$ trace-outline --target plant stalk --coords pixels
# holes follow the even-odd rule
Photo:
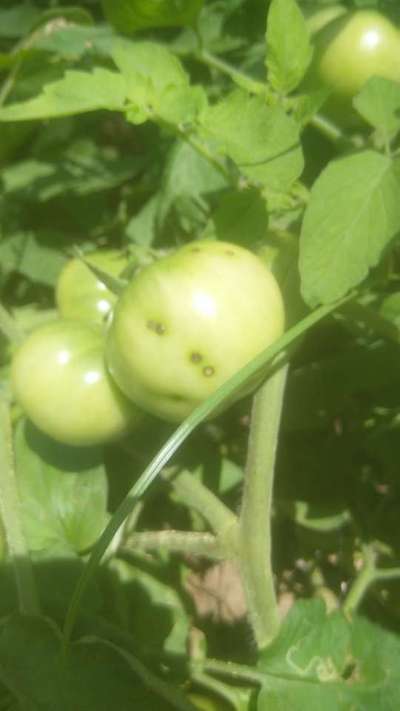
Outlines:
[[[213,535],[209,533],[202,533],[187,531],[166,530],[164,531],[154,531],[138,532],[131,534],[119,551],[122,555],[126,552],[130,553],[138,550],[143,551],[150,551],[163,549],[172,552],[206,557],[207,559],[221,560],[225,558],[227,554],[226,550],[219,543],[217,538]]]
[[[39,613],[39,607],[32,566],[22,527],[19,498],[14,463],[11,422],[9,404],[0,387],[0,511],[5,531],[9,554],[14,570],[17,588],[20,612],[33,615]]]
[[[376,566],[377,558],[377,552],[371,544],[368,544],[363,547],[364,563],[362,568],[349,590],[343,605],[343,612],[350,617],[356,613],[362,601],[371,585],[378,582],[388,581],[400,578],[400,567],[386,568],[380,568]]]
[[[187,507],[192,508],[202,515],[212,529],[217,535],[221,534],[237,524],[237,516],[223,503],[203,484],[199,481],[188,471],[182,470],[177,472],[172,470],[166,471],[161,476],[167,480],[182,499]]]
[[[275,637],[279,628],[279,616],[274,584],[271,557],[271,524],[273,484],[277,446],[285,385],[287,376],[288,366],[284,364],[265,383],[254,397],[242,506],[239,522],[239,563],[248,606],[249,615],[258,647],[266,647]]]

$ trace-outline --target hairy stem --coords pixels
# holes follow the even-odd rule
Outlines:
[[[194,476],[186,470],[176,471],[171,470],[163,472],[162,477],[167,480],[181,497],[187,507],[192,508],[202,515],[216,534],[220,534],[236,524],[237,524],[237,516],[223,503],[204,485]]]
[[[239,561],[248,607],[250,619],[259,649],[267,646],[275,637],[279,628],[279,617],[274,585],[271,557],[271,519],[272,497],[275,463],[283,399],[288,367],[287,364],[277,370],[260,389],[254,399],[242,505],[239,523]]]
[[[215,536],[209,533],[202,533],[186,531],[167,530],[163,531],[152,531],[132,533],[120,549],[120,553],[137,551],[148,551],[164,549],[172,552],[202,556],[211,559],[220,560],[226,558],[226,552],[220,544]]]
[[[377,552],[372,544],[366,544],[363,548],[363,552],[364,564],[349,590],[343,605],[343,612],[349,616],[354,615],[357,611],[371,585],[378,582],[388,580],[392,580],[400,578],[400,567],[386,568],[381,568],[377,567]]]
[[[375,578],[376,568],[376,554],[371,545],[365,545],[363,549],[364,564],[349,591],[343,605],[343,612],[349,616],[353,615],[357,610],[370,585],[371,585]]]

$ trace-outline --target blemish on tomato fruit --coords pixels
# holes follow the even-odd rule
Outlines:
[[[235,256],[235,252],[232,250],[225,250],[225,255],[231,256]]]
[[[174,402],[184,402],[185,398],[178,394],[170,394],[169,397],[170,400]]]
[[[209,366],[205,366],[202,371],[204,376],[208,377],[212,376],[215,372],[215,369],[211,366],[207,365]]]
[[[203,360],[203,356],[198,352],[192,352],[190,355],[190,359],[192,363],[198,363],[202,361]]]
[[[159,335],[163,335],[166,331],[166,327],[160,322],[158,322],[154,320],[148,320],[146,325],[148,329],[154,331],[155,333]]]

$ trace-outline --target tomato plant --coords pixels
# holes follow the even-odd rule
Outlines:
[[[4,0],[0,5],[0,709],[187,711],[219,708],[234,711],[400,708],[399,405],[400,237],[400,7],[391,0],[243,0],[74,0]],[[65,256],[84,253],[95,269]],[[92,273],[102,274],[114,295]]]
[[[315,49],[312,72],[315,79],[332,92],[330,106],[336,108],[344,117],[351,116],[349,109],[349,102],[361,89],[369,78],[377,76],[400,82],[400,32],[384,15],[372,10],[357,10],[338,17],[323,27],[314,37]]]
[[[15,354],[12,366],[12,379],[15,395],[24,411],[37,427],[60,442],[76,446],[85,446],[104,443],[119,437],[140,421],[141,417],[138,411],[120,392],[107,373],[103,359],[103,342],[101,332],[94,326],[68,320],[59,320],[39,327],[25,341]]]
[[[146,410],[168,420],[182,420],[196,406],[239,369],[282,334],[284,325],[284,308],[279,288],[273,276],[258,258],[239,246],[225,242],[199,241],[189,244],[143,269],[124,291],[116,307],[107,337],[107,362],[111,374],[126,395]]]
[[[109,290],[101,280],[94,275],[82,260],[75,258],[67,262],[58,279],[56,287],[56,302],[61,318],[95,322],[103,322],[109,314],[116,300],[116,296]],[[88,260],[95,266],[114,276],[119,276],[127,264],[127,259],[116,250],[107,249],[95,251],[87,255]]]

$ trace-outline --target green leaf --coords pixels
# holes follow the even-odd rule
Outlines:
[[[400,185],[400,162],[368,150],[329,163],[314,184],[304,218],[300,240],[300,267],[303,297],[308,304],[328,303],[342,296],[355,287],[367,276],[369,269],[377,264],[385,248],[400,229],[400,202],[398,198]]]
[[[233,191],[222,195],[218,202],[217,207],[211,218],[212,229],[218,239],[238,243],[244,246],[251,247],[258,242],[265,240],[268,228],[268,215],[266,202],[261,195],[259,191],[253,188],[241,191]]]
[[[17,475],[21,501],[22,517],[26,538],[32,551],[40,551],[56,547],[61,547],[79,552],[91,546],[103,530],[108,518],[106,510],[107,496],[107,482],[101,457],[101,452],[92,448],[87,450],[64,446],[48,438],[37,430],[30,423],[20,422],[16,432],[15,446]]]
[[[268,78],[274,89],[280,93],[287,94],[294,90],[299,85],[305,74],[312,58],[312,48],[306,22],[304,16],[295,0],[272,0],[268,15],[267,32],[266,36],[267,48],[266,64],[268,72]]]
[[[121,111],[124,107],[126,92],[126,86],[123,77],[117,73],[97,66],[91,73],[73,70],[67,71],[62,79],[45,85],[41,94],[33,99],[13,104],[0,108],[0,121],[22,121],[36,119],[42,119],[72,115],[102,109]]]
[[[126,33],[133,33],[139,30],[151,28],[193,25],[195,20],[203,5],[203,0],[103,0],[102,4],[107,20],[121,32]]]
[[[227,184],[226,180],[219,170],[208,160],[186,142],[177,141],[169,153],[162,181],[162,190],[160,194],[158,218],[162,224],[165,220],[171,207],[179,200],[183,198],[190,198],[198,202],[204,196],[223,189]]]
[[[40,16],[40,11],[32,2],[22,2],[20,3],[14,3],[14,7],[0,10],[0,37],[10,39],[22,37],[30,32]]]
[[[126,227],[125,232],[128,240],[144,247],[150,247],[156,239],[156,220],[159,208],[160,194],[156,193],[153,197],[151,197],[137,214],[132,217]]]
[[[150,688],[146,688],[121,653],[100,639],[90,639],[80,640],[71,645],[66,655],[62,648],[60,634],[50,619],[15,614],[4,620],[0,628],[0,678],[12,694],[16,696],[22,708],[31,711],[72,711],[79,709],[86,711],[109,711],[113,708],[123,711],[138,709],[142,711],[153,711],[161,701]],[[162,708],[169,711],[173,708],[164,700]]]
[[[185,654],[185,646],[190,624],[190,620],[181,595],[171,586],[170,581],[165,582],[155,573],[149,572],[122,560],[115,561],[113,571],[118,576],[119,584],[124,586],[126,593],[126,605],[130,610],[131,627],[129,628],[143,654],[150,655],[157,655],[161,649],[166,653],[180,655]]]
[[[269,107],[261,96],[251,96],[238,88],[214,106],[208,108],[201,117],[201,134],[211,145],[213,149],[233,160],[242,174],[251,181],[267,186],[270,190],[285,191],[300,175],[303,168],[303,156],[299,141],[298,125],[279,107]]]
[[[391,137],[400,130],[400,87],[399,83],[380,77],[371,77],[366,83],[359,94],[354,98],[353,103],[358,112],[362,115],[364,119],[374,127],[380,130],[387,138]]]
[[[43,50],[55,53],[61,57],[69,59],[73,58],[75,59],[85,54],[92,53],[107,53],[112,42],[115,38],[113,30],[108,26],[92,26],[72,24],[67,24],[67,26],[62,26],[50,33],[43,33],[35,44],[35,49]]]
[[[392,293],[385,297],[380,305],[379,311],[382,316],[389,321],[393,323],[400,330],[400,291],[395,291],[397,292]]]
[[[347,689],[341,678],[346,666],[350,649],[350,632],[349,625],[344,616],[338,612],[327,617],[323,601],[297,602],[291,609],[282,626],[278,639],[261,656],[259,665],[266,675],[265,683],[258,698],[257,711],[283,711],[287,709],[294,711],[303,711],[305,707],[313,711],[320,711],[321,707],[330,711],[351,711],[354,700],[350,689]]]
[[[159,44],[147,41],[139,42],[134,42],[126,40],[118,40],[111,51],[111,56],[125,79],[127,87],[127,97],[131,104],[128,109],[128,119],[135,123],[141,123],[151,118],[155,119],[160,118],[171,123],[177,124],[183,121],[192,121],[199,112],[206,104],[206,98],[204,90],[200,87],[190,87],[188,77],[179,59],[166,48]]]
[[[60,248],[66,246],[65,236],[55,231],[46,233],[42,232],[22,231],[9,234],[0,241],[0,273],[7,274],[13,272],[18,272],[32,281],[53,287],[65,261]]]
[[[133,179],[144,167],[146,160],[144,156],[135,154],[121,158],[101,149],[92,141],[88,138],[71,143],[65,152],[58,151],[58,159],[54,161],[48,161],[38,160],[33,158],[13,163],[3,170],[2,178],[6,194],[18,193],[18,197],[24,197],[35,202],[45,202],[59,196],[64,196],[69,193],[80,195],[86,195],[110,189],[126,181]]]
[[[325,681],[339,679],[347,664],[346,655],[350,645],[350,634],[349,625],[342,613],[327,615],[325,605],[321,599],[312,601],[299,601],[292,607],[288,615],[283,622],[279,636],[261,655],[259,662],[259,667],[268,674],[283,675],[298,675],[304,679]]]
[[[398,636],[373,624],[362,618],[356,618],[352,630],[352,649],[354,657],[359,661],[359,674],[364,686],[359,689],[360,699],[364,704],[363,708],[373,711],[385,711],[389,709],[397,709],[400,702],[400,644]]]
[[[322,708],[332,711],[350,711],[354,709],[380,711],[397,708],[400,700],[400,643],[397,636],[361,618],[355,618],[352,625],[339,610],[327,616],[322,600],[296,602],[282,624],[279,636],[271,646],[260,655],[259,667],[265,675],[265,682],[258,698],[257,711],[303,711],[305,707],[311,711],[318,711]]]

